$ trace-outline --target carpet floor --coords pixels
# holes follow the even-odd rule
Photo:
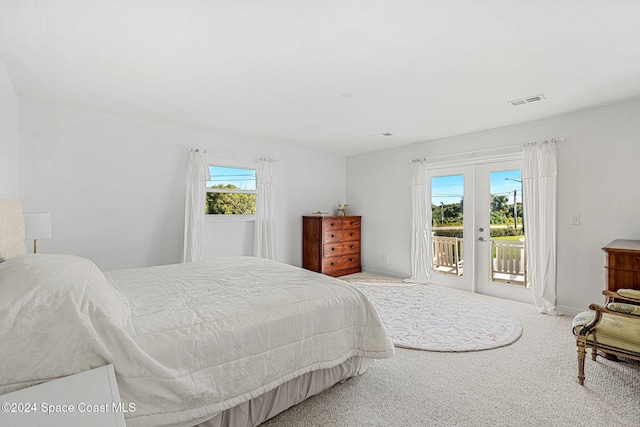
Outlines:
[[[351,379],[307,400],[264,423],[262,427],[289,427],[424,426],[576,426],[581,425],[640,426],[640,363],[633,361],[615,362],[599,358],[594,362],[588,357],[585,368],[585,386],[579,386],[577,379],[577,357],[575,340],[571,332],[571,316],[550,316],[539,314],[533,305],[478,295],[483,299],[505,305],[523,324],[523,335],[511,345],[485,351],[452,353],[430,352],[399,348],[392,359],[378,361],[362,375]]]

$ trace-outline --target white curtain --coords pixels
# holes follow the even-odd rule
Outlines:
[[[202,231],[204,222],[205,208],[205,194],[206,182],[210,180],[209,167],[206,151],[197,149],[191,149],[188,170],[185,212],[184,244],[183,257],[183,262],[199,261],[202,257]]]
[[[551,314],[558,314],[556,310],[556,212],[557,172],[556,145],[555,141],[546,141],[542,143],[531,143],[524,146],[522,173],[524,215],[524,225],[526,232],[526,241],[527,267],[535,304],[540,313]]]
[[[430,193],[429,186],[429,180],[427,174],[427,167],[425,161],[414,160],[411,165],[412,220],[411,255],[412,277],[405,280],[408,282],[425,283],[430,283],[432,270],[431,267],[432,262],[431,257],[431,225],[432,219],[431,204],[428,198]]]
[[[272,159],[259,159],[257,169],[257,201],[255,221],[254,250],[254,256],[276,260],[277,256],[276,231],[276,202],[277,184],[275,166],[276,161]]]

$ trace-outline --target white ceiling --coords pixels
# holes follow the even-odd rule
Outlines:
[[[604,0],[500,0],[414,0],[274,0],[270,1],[158,0],[0,0],[0,56],[20,97],[178,125],[206,129],[273,142],[299,145],[348,155],[539,119],[640,96],[640,1]],[[544,101],[513,107],[506,101],[544,93]],[[394,133],[392,137],[374,136],[386,132]]]

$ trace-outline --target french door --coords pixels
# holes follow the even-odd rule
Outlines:
[[[526,269],[525,234],[523,217],[522,188],[520,177],[521,160],[517,159],[502,160],[486,160],[472,164],[435,166],[429,169],[430,187],[430,197],[432,208],[432,283],[458,289],[531,303],[531,292],[528,286]]]

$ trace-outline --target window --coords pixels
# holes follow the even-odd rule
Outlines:
[[[235,167],[236,166],[213,165],[209,165],[211,180],[207,182],[206,189],[205,214],[210,215],[228,215],[253,216],[256,211],[256,199],[257,195],[256,176],[256,168],[251,166]]]

